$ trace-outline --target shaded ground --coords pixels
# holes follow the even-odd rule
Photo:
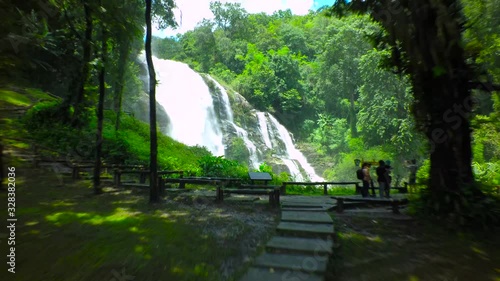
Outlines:
[[[357,211],[346,210],[346,213],[333,215],[340,246],[334,253],[331,280],[344,281],[393,281],[460,281],[500,281],[500,237],[494,233],[479,231],[475,233],[462,233],[446,230],[441,227],[409,218],[403,215],[394,215],[382,207],[375,209],[361,209]]]
[[[8,164],[16,163],[16,215],[18,219],[16,226],[16,269],[15,280],[4,263],[0,272],[0,280],[102,281],[121,280],[187,280],[235,280],[274,232],[279,212],[269,207],[266,200],[241,204],[228,201],[217,205],[212,198],[200,196],[172,196],[165,199],[163,203],[153,206],[148,204],[148,191],[105,189],[106,194],[93,196],[90,181],[73,182],[68,178],[58,178],[51,172],[27,167],[21,162],[10,159]],[[0,217],[2,227],[0,231],[0,252],[6,255],[7,251],[5,223],[7,213],[5,208]],[[6,207],[7,193],[0,190],[0,200]]]

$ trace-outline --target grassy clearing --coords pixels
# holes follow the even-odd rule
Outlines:
[[[377,280],[392,281],[446,281],[468,281],[472,280],[483,281],[500,281],[500,238],[494,233],[485,232],[463,233],[448,231],[439,226],[424,222],[413,220],[397,220],[374,215],[360,214],[355,215],[346,213],[341,215],[335,215],[335,224],[341,246],[335,253],[333,264],[334,274],[331,280],[341,281],[356,280],[373,281]]]
[[[224,276],[221,272],[228,258],[242,259],[239,241],[253,230],[230,216],[231,210],[223,210],[227,205],[213,205],[212,211],[194,209],[185,204],[172,201],[153,206],[148,204],[147,192],[131,190],[125,191],[107,190],[105,194],[98,196],[91,195],[90,181],[71,182],[66,178],[63,186],[57,185],[58,179],[52,174],[44,171],[18,167],[16,175],[16,204],[18,221],[16,225],[16,280],[46,280],[57,281],[112,280],[125,275],[140,280],[233,280],[239,271],[232,269],[233,277]],[[251,212],[266,212],[271,218],[277,214],[264,208],[252,208]],[[215,227],[220,229],[224,228],[226,232],[216,236],[210,229]],[[7,202],[7,193],[0,190],[0,201]],[[6,243],[1,243],[1,253],[7,253]],[[1,270],[0,280],[10,280],[3,277],[7,270]],[[250,210],[235,210],[236,214]],[[0,218],[5,221],[6,213]],[[266,240],[267,236],[262,236],[261,240]]]

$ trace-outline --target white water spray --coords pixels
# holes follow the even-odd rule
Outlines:
[[[159,59],[153,56],[153,60],[159,84],[157,86],[157,102],[164,107],[171,121],[171,130],[167,133],[176,140],[191,146],[196,145],[204,146],[216,156],[224,155],[224,149],[221,130],[213,106],[213,100],[208,88],[203,79],[199,74],[194,71],[186,64],[174,61]]]

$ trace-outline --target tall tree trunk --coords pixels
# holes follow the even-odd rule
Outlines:
[[[471,137],[470,116],[472,111],[470,81],[474,74],[467,64],[464,53],[462,35],[463,18],[459,1],[436,1],[432,0],[412,1],[399,1],[397,7],[391,7],[392,1],[382,0],[383,5],[376,5],[377,1],[370,1],[373,17],[384,25],[394,46],[392,55],[394,64],[411,76],[415,101],[413,109],[416,121],[427,137],[431,145],[429,190],[434,201],[449,204],[449,196],[464,196],[464,187],[473,184]],[[356,4],[363,5],[369,2],[358,0]],[[457,198],[457,205],[462,204],[461,198]],[[407,9],[410,13],[401,12],[401,9]],[[403,58],[399,49],[404,52]],[[440,210],[446,212],[455,210]]]
[[[156,100],[155,96],[156,80],[155,70],[152,59],[151,44],[151,8],[152,0],[146,0],[146,5],[145,18],[147,27],[145,45],[146,56],[149,75],[149,85],[150,107],[150,203],[160,202],[160,198],[157,173],[157,137],[156,114]]]
[[[93,178],[94,192],[96,194],[102,194],[102,189],[100,186],[101,163],[103,135],[102,137],[103,126],[105,90],[105,65],[107,53],[107,41],[105,28],[103,25],[102,36],[101,65],[99,75],[99,95],[97,113],[97,121],[96,144],[96,150],[94,172]]]
[[[442,201],[449,193],[461,196],[465,187],[473,184],[474,180],[471,164],[472,164],[472,158],[470,117],[472,108],[470,91],[467,86],[468,81],[468,77],[453,77],[446,74],[442,79],[429,77],[425,80],[427,87],[426,91],[428,95],[436,96],[440,93],[441,99],[431,98],[427,99],[426,106],[432,109],[433,114],[430,115],[430,124],[425,132],[430,142],[431,153],[430,158],[431,163],[429,185],[434,200]],[[459,70],[461,65],[455,65]]]
[[[83,49],[81,79],[78,91],[74,101],[75,110],[73,116],[72,121],[73,125],[78,124],[78,119],[81,112],[84,106],[83,103],[85,99],[85,86],[87,82],[90,70],[89,65],[91,58],[91,46],[93,27],[91,10],[87,1],[83,0],[84,11],[85,15],[85,35],[82,43]]]
[[[470,81],[472,77],[472,72],[467,65],[462,44],[461,18],[459,4],[450,5],[429,1],[423,6],[417,5],[413,17],[417,30],[414,42],[405,42],[411,46],[410,53],[414,59],[411,63],[414,91],[418,101],[416,105],[417,115],[424,125],[425,133],[429,140],[431,146],[429,187],[434,201],[446,203],[448,196],[454,196],[460,206],[462,200],[458,197],[463,196],[464,188],[473,184],[471,136],[470,118],[472,111]]]
[[[122,104],[123,91],[124,87],[123,83],[125,68],[127,61],[129,53],[129,41],[125,40],[124,44],[120,44],[120,47],[118,63],[119,63],[118,70],[118,77],[114,89],[114,109],[116,113],[115,132],[119,130],[121,114]]]
[[[350,105],[349,114],[351,134],[351,137],[354,138],[358,137],[357,125],[357,121],[356,117],[357,117],[355,110],[355,97],[356,91],[353,91],[351,94]]]

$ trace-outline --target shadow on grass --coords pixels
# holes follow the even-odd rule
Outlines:
[[[373,216],[346,215],[336,215],[335,222],[336,229],[341,247],[335,253],[333,261],[332,273],[328,280],[344,281],[349,280],[360,280],[373,281],[377,280],[392,281],[428,281],[439,280],[462,281],[476,280],[493,281],[500,280],[500,239],[493,233],[456,233],[445,230],[440,226],[414,220],[398,220]]]
[[[146,280],[234,280],[221,275],[220,268],[228,257],[237,254],[239,250],[235,242],[250,229],[239,221],[234,220],[227,214],[212,212],[200,215],[201,210],[194,212],[188,208],[179,208],[177,204],[171,203],[148,205],[147,196],[144,192],[125,191],[107,193],[97,196],[92,195],[88,180],[57,187],[51,183],[55,179],[48,174],[33,170],[30,177],[18,177],[25,182],[17,186],[16,199],[18,221],[16,225],[16,280],[62,280],[67,281],[100,280],[105,281]],[[207,228],[218,226],[225,227],[231,231],[215,236]],[[3,192],[0,196],[2,201],[6,200],[7,195]]]

